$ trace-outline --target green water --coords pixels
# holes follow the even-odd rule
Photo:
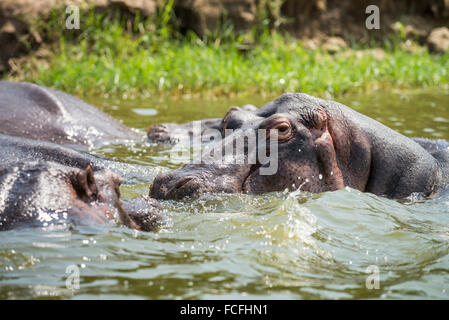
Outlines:
[[[193,201],[180,202],[162,201],[167,218],[166,224],[156,233],[143,233],[119,227],[76,227],[69,229],[61,227],[14,230],[0,233],[0,298],[119,298],[170,299],[223,298],[227,299],[258,298],[288,299],[409,298],[449,299],[449,191],[436,199],[428,200],[412,197],[399,202],[348,189],[317,194],[279,192],[255,196],[243,195],[207,195]],[[384,93],[346,97],[340,101],[408,136],[449,139],[449,92]],[[212,101],[196,100],[118,100],[95,97],[87,100],[130,126],[143,130],[151,124],[163,122],[183,122],[210,117],[221,117],[230,106],[251,103],[260,106],[271,98],[248,98]],[[156,146],[145,142],[128,145],[106,146],[89,152],[121,162],[120,167],[126,178],[121,192],[127,197],[148,193],[149,185],[156,174],[180,166],[170,160],[171,146]],[[77,265],[80,271],[80,288],[72,291],[66,287],[66,267]],[[379,271],[379,288],[367,289],[368,265]]]

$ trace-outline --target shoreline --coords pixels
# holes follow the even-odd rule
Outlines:
[[[38,48],[24,56],[10,60],[11,70],[0,76],[1,80],[27,81],[51,87],[73,94],[85,96],[107,94],[111,96],[132,97],[166,96],[179,97],[231,97],[239,95],[252,95],[273,96],[286,92],[303,92],[328,98],[394,88],[404,90],[414,88],[449,88],[449,51],[435,54],[421,38],[400,22],[395,24],[397,30],[380,39],[367,42],[344,39],[338,36],[318,37],[314,39],[299,39],[289,33],[271,29],[267,26],[240,33],[230,27],[204,37],[191,32],[183,34],[168,22],[168,18],[155,24],[153,20],[123,20],[113,14],[100,14],[90,11],[84,12],[81,30],[67,30],[60,28],[62,15],[58,11],[45,21],[36,22],[35,29],[46,36]]]

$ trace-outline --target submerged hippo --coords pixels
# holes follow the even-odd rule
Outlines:
[[[191,138],[193,135],[195,125],[199,126],[201,134],[210,129],[217,129],[221,130],[222,118],[213,118],[215,119],[210,119],[194,121],[188,123],[180,124],[169,123],[157,124],[150,127],[147,133],[148,140],[151,142],[160,143],[174,143]],[[248,104],[241,107],[242,110],[247,111],[255,111],[258,109],[253,105]]]
[[[449,142],[424,139],[413,140],[398,133],[376,121],[359,113],[340,103],[320,99],[306,94],[297,93],[284,95],[255,111],[238,108],[231,108],[222,120],[219,127],[223,135],[226,129],[240,129],[223,139],[221,144],[214,146],[220,154],[230,147],[232,151],[235,139],[258,129],[275,130],[278,136],[277,171],[267,175],[260,174],[271,163],[258,161],[252,164],[247,161],[239,162],[235,160],[248,160],[248,155],[256,148],[268,148],[269,141],[258,139],[255,146],[247,146],[242,151],[226,157],[219,163],[215,162],[210,150],[201,155],[202,161],[194,161],[176,170],[158,175],[151,186],[150,196],[160,199],[181,199],[185,197],[195,197],[208,192],[243,193],[253,194],[287,189],[294,190],[300,187],[302,191],[319,192],[336,190],[348,186],[362,191],[393,198],[404,198],[413,193],[420,193],[426,196],[435,196],[449,181]]]
[[[113,220],[128,227],[140,230],[149,231],[158,226],[162,220],[161,208],[155,200],[142,197],[121,201],[120,196],[120,185],[122,181],[120,176],[104,168],[93,157],[52,143],[4,135],[0,134],[0,202],[0,230],[6,230],[22,226],[47,225],[65,222],[73,222],[79,224],[86,224],[90,223],[103,224]]]
[[[0,133],[9,135],[46,141],[68,145],[92,146],[104,141],[112,141],[118,139],[135,139],[141,136],[96,108],[75,97],[60,91],[29,83],[22,82],[0,81]]]

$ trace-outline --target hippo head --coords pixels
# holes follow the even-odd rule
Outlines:
[[[46,225],[55,224],[69,220],[78,223],[84,224],[88,223],[101,224],[107,223],[111,220],[116,220],[120,223],[132,228],[146,230],[139,223],[142,219],[136,221],[126,212],[120,199],[120,192],[119,187],[122,181],[121,177],[108,170],[102,170],[94,171],[90,165],[83,169],[66,166],[51,162],[32,161],[17,163],[0,171],[0,230],[6,230],[22,225]]]
[[[304,94],[285,94],[256,111],[249,111],[234,107],[229,110],[222,120],[221,129],[223,139],[213,146],[213,151],[205,151],[201,156],[201,160],[195,159],[190,163],[171,172],[160,174],[156,177],[150,191],[151,196],[162,199],[181,199],[185,197],[196,197],[204,193],[215,192],[256,194],[270,191],[293,190],[300,188],[304,191],[319,192],[342,188],[345,184],[339,165],[346,166],[345,156],[352,152],[348,147],[343,121],[334,121],[339,110],[329,106],[327,101]],[[239,149],[237,141],[245,141]],[[351,177],[344,177],[349,181],[356,181]],[[341,157],[337,159],[336,146]],[[362,149],[366,142],[361,140]],[[364,149],[361,153],[366,154]]]
[[[215,119],[210,119],[190,122],[182,124],[166,123],[153,125],[149,128],[147,133],[147,137],[150,142],[159,143],[169,143],[173,144],[191,139],[194,133],[194,127],[197,125],[200,129],[202,134],[209,129],[220,129],[222,122],[220,118],[213,118]],[[253,105],[248,104],[241,107],[242,110],[247,111],[254,111],[258,109]]]

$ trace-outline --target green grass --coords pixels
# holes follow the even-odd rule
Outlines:
[[[137,19],[131,28],[119,20],[91,14],[81,21],[81,31],[62,30],[60,15],[44,25],[55,42],[50,48],[51,54],[46,60],[30,59],[14,74],[6,75],[8,79],[32,82],[57,88],[67,92],[85,95],[107,94],[133,96],[146,95],[226,95],[279,94],[286,91],[304,92],[317,95],[336,96],[351,92],[363,92],[382,88],[439,87],[449,87],[449,55],[431,55],[422,47],[414,55],[393,42],[389,42],[384,45],[386,56],[379,60],[368,54],[357,57],[353,49],[333,55],[320,50],[306,50],[299,41],[288,36],[267,31],[261,32],[257,30],[246,36],[236,36],[229,27],[220,33],[206,39],[201,39],[192,34],[181,36],[168,27],[167,16],[155,22],[143,22]],[[252,38],[251,50],[242,50],[241,45]]]

